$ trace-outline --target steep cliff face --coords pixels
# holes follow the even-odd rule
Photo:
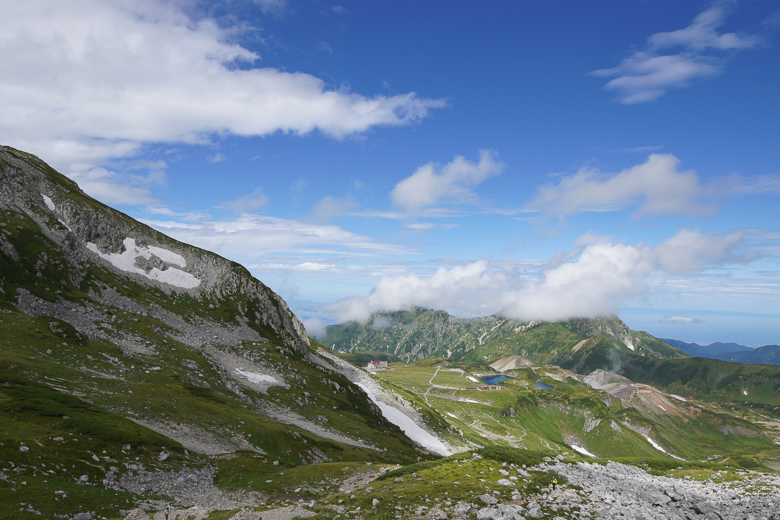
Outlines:
[[[81,287],[87,272],[93,269],[108,270],[157,292],[202,302],[206,310],[220,309],[218,312],[204,312],[192,305],[186,313],[196,312],[213,329],[229,330],[240,339],[256,340],[269,334],[303,355],[307,351],[309,343],[304,327],[282,299],[239,265],[212,253],[178,242],[88,197],[71,181],[53,170],[36,157],[7,147],[0,147],[0,208],[7,222],[26,218],[37,224],[37,230],[27,229],[24,234],[13,234],[6,224],[0,236],[0,250],[13,262],[34,262],[36,276],[46,270],[60,272],[70,287]],[[36,231],[49,242],[49,251],[39,251],[36,258],[19,256],[19,249],[30,244]],[[93,298],[104,301],[110,292],[99,276],[89,282]],[[28,311],[33,300],[27,295],[5,291],[7,298],[16,298],[16,307]],[[54,307],[66,300],[41,290],[37,296],[46,301],[44,305]],[[73,319],[68,322],[78,329],[83,329],[83,319]],[[176,313],[176,305],[166,305],[161,301],[156,304]],[[20,281],[7,279],[4,283],[20,286]],[[225,309],[234,309],[235,315],[225,315]],[[63,316],[70,316],[64,304]],[[195,337],[188,342],[199,342]],[[91,329],[81,331],[89,334]]]

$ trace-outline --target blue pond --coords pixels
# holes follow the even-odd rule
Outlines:
[[[497,384],[502,381],[508,379],[508,377],[503,375],[495,375],[497,376],[487,377],[481,378],[484,383],[488,385],[493,385]]]
[[[538,381],[534,383],[539,389],[548,390],[552,390],[555,388],[552,386]]]

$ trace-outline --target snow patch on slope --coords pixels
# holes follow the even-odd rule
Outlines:
[[[245,377],[249,382],[256,383],[278,383],[278,380],[273,376],[250,372],[247,372],[240,369],[235,369],[236,373]]]
[[[52,199],[45,194],[41,193],[43,199],[45,204],[50,211],[56,213],[56,207]],[[64,221],[58,218],[58,220],[64,227],[70,231],[72,230]]]
[[[137,246],[134,238],[126,238],[123,243],[125,248],[125,252],[104,254],[100,252],[96,244],[88,242],[86,247],[119,269],[123,271],[142,275],[152,280],[187,289],[191,289],[199,286],[201,281],[191,274],[174,267],[162,270],[155,267],[148,272],[135,266],[136,259],[142,257],[148,260],[154,255],[166,264],[171,264],[181,267],[186,267],[186,260],[182,256],[168,250],[154,246],[142,247]]]
[[[55,211],[56,208],[51,198],[43,194],[41,194],[46,205],[49,210],[54,211]]]
[[[454,454],[444,443],[436,437],[422,428],[400,410],[378,400],[369,389],[369,388],[361,383],[354,383],[360,387],[379,408],[386,419],[400,428],[409,438],[429,451],[440,455],[447,456]]]
[[[583,447],[576,445],[571,445],[571,448],[581,454],[594,458],[597,456],[587,450]]]
[[[667,452],[667,451],[647,435],[644,435],[645,439],[656,449],[661,452],[670,456],[678,460],[684,461],[686,459],[683,459],[677,456]]]
[[[446,456],[455,452],[450,445],[425,429],[423,420],[413,406],[396,393],[384,387],[365,371],[357,368],[324,349],[319,348],[316,356],[311,356],[311,360],[331,370],[335,369],[364,391],[367,395],[378,407],[387,420],[400,427],[409,438],[428,450],[432,452]]]

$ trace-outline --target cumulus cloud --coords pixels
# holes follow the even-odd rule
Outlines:
[[[365,321],[373,312],[397,310],[414,306],[455,309],[457,313],[472,315],[490,314],[492,308],[488,302],[488,298],[495,297],[505,289],[510,281],[505,272],[492,270],[485,259],[473,263],[448,269],[441,267],[432,276],[422,277],[414,273],[406,275],[382,277],[376,287],[368,298],[354,297],[345,299],[326,307],[325,310],[338,316],[341,321]]]
[[[194,20],[181,11],[182,3],[148,0],[109,2],[97,0],[33,0],[3,3],[4,28],[0,37],[0,67],[4,72],[0,88],[0,141],[44,155],[58,167],[79,172],[104,163],[107,159],[134,156],[148,142],[203,143],[221,135],[262,136],[278,132],[305,134],[316,131],[340,139],[382,125],[409,125],[425,117],[431,109],[445,106],[444,101],[421,98],[414,93],[367,97],[345,89],[331,90],[321,79],[302,72],[289,72],[272,68],[258,68],[260,56],[234,42],[241,27],[226,27],[209,18]],[[278,1],[260,2],[269,9],[283,5]]]
[[[704,197],[712,194],[701,183],[694,170],[679,171],[680,160],[670,154],[651,154],[645,162],[614,174],[607,174],[595,169],[582,169],[575,174],[563,177],[557,184],[541,187],[535,200],[530,203],[530,207],[551,214],[562,216],[587,211],[614,211],[639,204],[634,215],[712,215],[716,209],[715,205],[702,202]]]
[[[415,211],[444,202],[466,203],[473,202],[476,197],[472,189],[487,179],[501,173],[503,166],[497,159],[497,152],[490,150],[479,150],[479,162],[470,162],[462,156],[455,156],[452,161],[443,166],[431,162],[420,167],[414,173],[397,184],[391,192],[391,198],[394,204],[409,211]]]
[[[368,298],[353,297],[340,301],[326,309],[343,321],[364,321],[372,312],[396,310],[413,306],[420,306],[443,309],[460,316],[474,316],[498,313],[515,319],[553,321],[576,317],[598,317],[615,313],[625,299],[646,291],[648,279],[655,273],[679,274],[700,272],[710,267],[729,263],[751,261],[750,257],[739,256],[733,253],[743,238],[740,232],[724,236],[710,235],[691,230],[684,230],[656,246],[615,244],[589,236],[577,250],[557,256],[534,277],[528,278],[531,273],[494,269],[486,259],[449,269],[441,268],[432,276],[422,277],[415,274],[383,277]]]
[[[625,105],[654,101],[673,88],[684,88],[694,80],[707,78],[722,73],[724,66],[723,52],[739,50],[755,46],[758,39],[749,35],[733,33],[720,34],[718,30],[725,20],[725,2],[720,2],[696,16],[688,27],[678,30],[653,34],[649,37],[644,48],[631,54],[617,67],[592,71],[592,75],[603,77],[615,77],[605,85],[606,89],[616,91],[618,95],[617,100]],[[660,54],[667,49],[677,49],[675,54]]]

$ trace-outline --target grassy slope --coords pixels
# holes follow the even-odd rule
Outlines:
[[[585,345],[575,356],[560,365],[580,373],[588,373],[597,369],[616,371],[636,382],[649,384],[679,395],[690,396],[713,402],[730,402],[762,410],[776,417],[780,416],[780,366],[746,365],[705,358],[668,359],[664,360],[644,357],[628,352],[613,350],[607,338]]]
[[[488,367],[476,365],[453,365],[442,367],[414,365],[393,364],[389,370],[379,372],[376,376],[419,397],[421,402],[439,413],[469,441],[481,445],[502,445],[537,450],[571,451],[570,445],[576,444],[603,457],[617,457],[632,453],[661,458],[666,456],[653,448],[642,434],[647,434],[669,452],[686,459],[699,460],[715,456],[726,456],[755,453],[773,446],[757,427],[737,418],[705,409],[698,409],[687,416],[649,414],[566,376],[566,372],[553,368],[528,368],[508,372],[511,378],[502,382],[506,389],[486,392],[468,388],[476,385],[467,378],[491,372]],[[540,390],[533,384],[538,381],[553,385],[555,390]],[[740,427],[745,435],[733,435]]]
[[[534,327],[526,331],[491,341],[465,354],[459,361],[470,363],[491,363],[501,358],[515,355],[520,356],[536,364],[552,364],[561,357],[562,353],[569,351],[580,341],[587,337],[572,331],[561,323],[553,323]]]

